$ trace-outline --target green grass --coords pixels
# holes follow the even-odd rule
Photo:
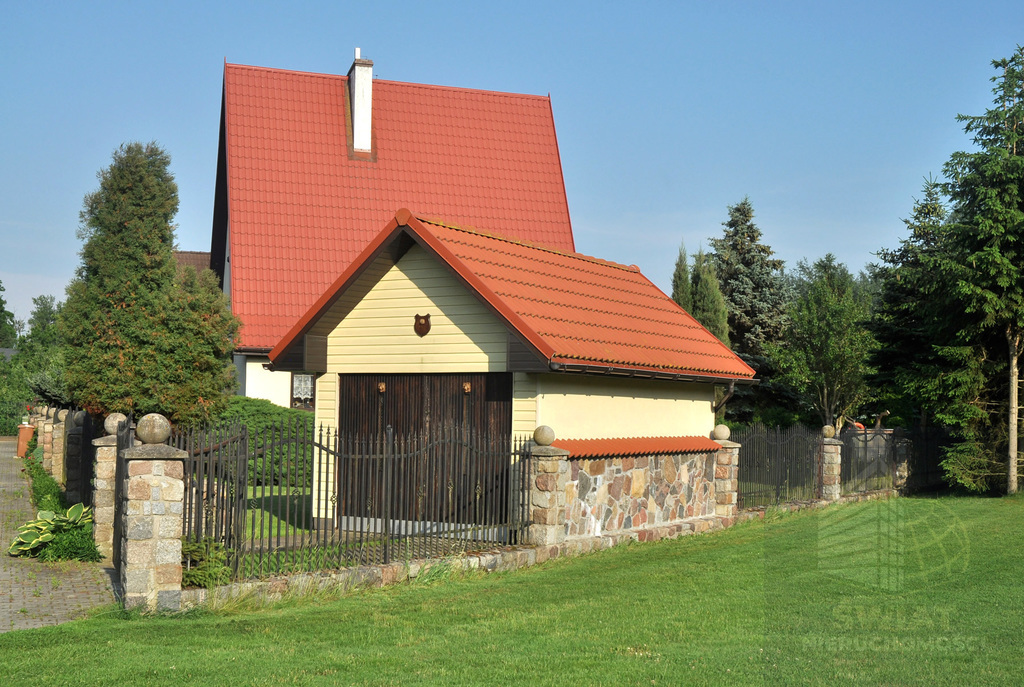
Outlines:
[[[447,579],[355,593],[333,600],[322,596],[294,600],[257,612],[242,607],[170,617],[141,618],[113,612],[57,627],[0,634],[0,671],[6,686],[26,684],[177,684],[568,685],[790,684],[985,685],[1019,684],[1024,616],[1021,576],[1024,565],[1024,499],[944,498],[869,502],[790,514],[767,513],[768,522],[749,522],[715,535],[630,546],[505,574],[436,575]]]
[[[246,536],[260,538],[308,535],[312,529],[312,497],[310,490],[276,485],[269,485],[265,487],[248,487],[246,515]]]

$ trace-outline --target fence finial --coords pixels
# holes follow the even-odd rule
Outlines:
[[[730,428],[724,424],[717,424],[713,430],[713,439],[721,441],[728,440],[731,434]]]
[[[541,425],[536,428],[533,435],[534,442],[540,446],[547,446],[551,445],[555,438],[555,433],[553,429],[546,425]]]
[[[118,425],[128,419],[123,413],[114,412],[107,416],[103,425],[105,432],[109,435],[114,435],[117,433]]]
[[[156,413],[151,413],[142,417],[137,423],[136,434],[141,441],[145,444],[164,444],[170,436],[171,430],[170,424],[166,417]]]
[[[822,433],[825,438],[833,438],[836,433],[835,427],[832,425],[824,425],[822,429]]]

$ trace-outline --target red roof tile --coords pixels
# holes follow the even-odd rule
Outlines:
[[[367,263],[405,232],[448,265],[513,329],[529,342],[542,360],[572,369],[602,371],[642,371],[646,373],[741,380],[754,378],[754,371],[634,267],[411,217],[406,209],[401,211],[269,354],[276,361],[350,285]]]
[[[269,69],[227,64],[224,79],[224,105],[230,263],[230,289],[233,311],[242,319],[241,348],[271,348],[373,238],[398,207],[414,207],[425,216],[444,217],[459,224],[485,226],[502,233],[573,251],[573,240],[549,98],[377,80],[373,81],[373,115],[374,161],[349,155],[346,127],[346,77]]]
[[[555,440],[552,445],[570,452],[572,458],[624,457],[646,455],[658,455],[682,453],[707,453],[717,451],[722,447],[710,438],[699,437],[646,437],[609,439]]]

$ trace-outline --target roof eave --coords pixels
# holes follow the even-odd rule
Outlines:
[[[569,373],[576,373],[631,378],[654,379],[719,384],[731,382],[744,385],[756,385],[761,381],[754,378],[711,373],[707,374],[684,373],[649,369],[579,363],[570,363],[551,361],[548,365],[552,372]]]

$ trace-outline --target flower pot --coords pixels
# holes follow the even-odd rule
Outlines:
[[[17,455],[20,457],[25,457],[27,450],[28,444],[35,431],[35,426],[26,424],[23,424],[18,426],[18,436]]]

